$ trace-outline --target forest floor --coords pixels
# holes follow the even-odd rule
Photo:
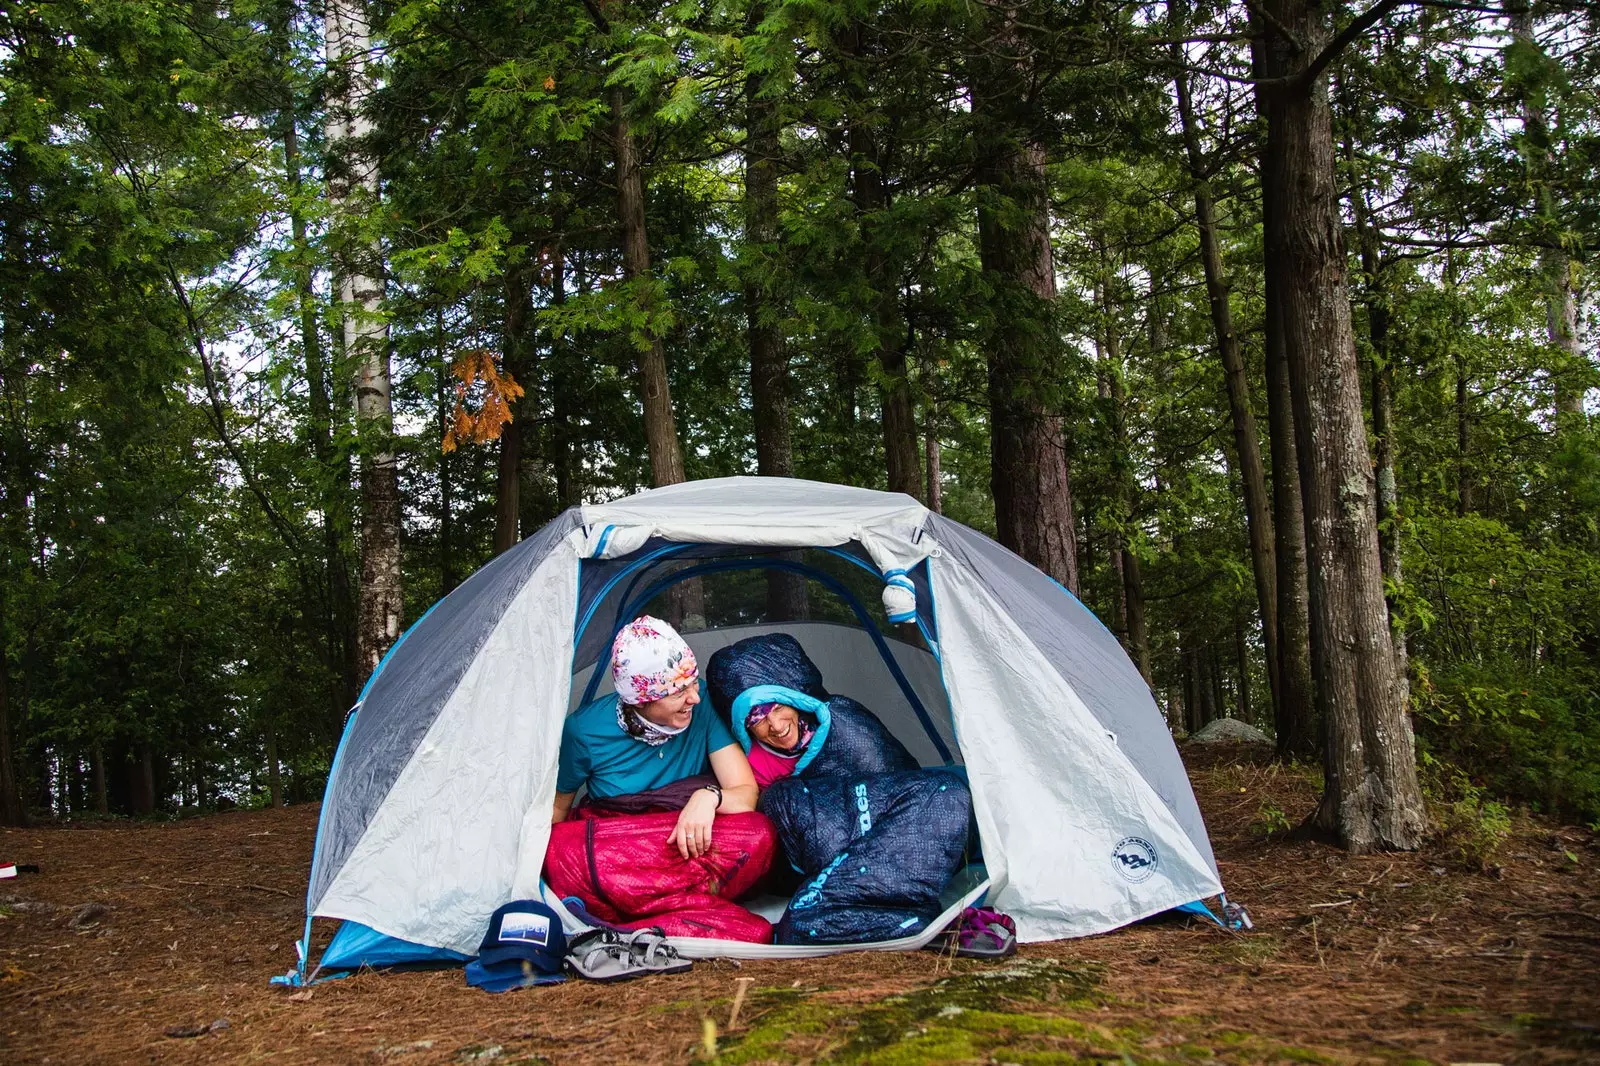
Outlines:
[[[1231,897],[1248,904],[1256,929],[1235,935],[1194,920],[1164,919],[1084,940],[1025,946],[1016,958],[996,965],[945,959],[933,953],[857,954],[800,962],[700,962],[691,973],[607,986],[575,981],[493,997],[466,987],[459,970],[353,976],[296,993],[267,984],[292,964],[318,809],[229,813],[162,824],[104,823],[0,832],[0,858],[39,865],[41,872],[0,883],[0,1062],[57,1063],[363,1062],[617,1064],[704,1061],[714,1041],[718,1063],[1008,1063],[1312,1062],[1544,1063],[1600,1061],[1600,843],[1592,832],[1520,816],[1486,871],[1446,840],[1417,853],[1358,857],[1265,831],[1315,803],[1312,775],[1265,764],[1236,749],[1185,753]],[[734,991],[750,978],[737,1025],[728,1027]]]

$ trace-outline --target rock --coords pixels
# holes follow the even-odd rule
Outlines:
[[[1269,745],[1273,743],[1269,737],[1258,729],[1244,722],[1229,717],[1214,720],[1192,734],[1189,738],[1190,743],[1243,743]]]
[[[77,908],[73,915],[67,922],[67,928],[74,931],[80,931],[91,928],[98,924],[99,920],[110,913],[110,908],[103,904],[97,903],[86,903]]]

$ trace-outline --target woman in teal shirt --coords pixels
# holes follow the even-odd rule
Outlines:
[[[596,800],[654,790],[710,770],[718,782],[696,791],[682,811],[669,840],[685,859],[702,855],[710,848],[715,815],[754,811],[759,792],[744,751],[713,712],[694,713],[700,701],[697,664],[692,650],[671,625],[645,614],[622,629],[613,646],[611,667],[616,693],[596,699],[567,718],[561,743],[553,823],[565,821],[578,789],[585,785]]]

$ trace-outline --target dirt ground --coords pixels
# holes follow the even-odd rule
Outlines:
[[[1484,873],[1444,840],[1417,854],[1357,857],[1264,831],[1311,808],[1316,790],[1306,775],[1257,762],[1232,750],[1186,755],[1231,897],[1248,904],[1256,929],[1236,936],[1195,921],[1167,918],[1091,939],[1026,946],[1011,963],[981,964],[920,953],[848,955],[803,962],[699,963],[692,973],[608,986],[576,982],[492,996],[467,988],[459,970],[352,976],[297,993],[267,984],[294,962],[317,808],[234,813],[163,824],[110,824],[0,831],[0,859],[39,865],[41,872],[0,883],[0,1063],[486,1062],[591,1063],[745,1062],[992,1063],[1320,1062],[1541,1063],[1600,1061],[1600,843],[1590,831],[1521,818]],[[727,1024],[740,983],[748,988],[736,1025]]]

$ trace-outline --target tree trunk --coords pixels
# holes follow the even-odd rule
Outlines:
[[[1370,351],[1370,384],[1380,562],[1386,586],[1386,596],[1398,681],[1408,693],[1405,626],[1395,610],[1391,589],[1398,589],[1402,580],[1399,505],[1396,472],[1396,445],[1393,421],[1394,359],[1390,343],[1390,308],[1378,232],[1371,223],[1366,196],[1366,184],[1357,174],[1353,144],[1347,144],[1347,156],[1352,168],[1351,201],[1363,273],[1362,297],[1367,316]]]
[[[1242,485],[1251,558],[1264,639],[1269,689],[1274,709],[1278,702],[1280,656],[1278,650],[1276,568],[1274,534],[1258,431],[1250,400],[1249,385],[1239,338],[1232,321],[1230,301],[1231,289],[1225,274],[1208,169],[1190,99],[1189,74],[1180,72],[1175,79],[1176,95],[1191,176],[1195,186],[1196,221],[1211,317],[1223,368]]]
[[[1113,545],[1109,553],[1108,564],[1111,572],[1109,609],[1110,613],[1110,629],[1131,655],[1127,634],[1126,599],[1125,557],[1128,553],[1121,547]],[[1080,562],[1088,568],[1091,564],[1087,558],[1080,556]]]
[[[1291,79],[1262,93],[1268,125],[1263,168],[1268,273],[1279,277],[1284,344],[1289,368],[1305,516],[1311,610],[1312,666],[1324,729],[1324,795],[1314,822],[1352,852],[1417,847],[1427,824],[1416,769],[1413,734],[1396,671],[1384,596],[1376,523],[1375,496],[1349,302],[1326,77],[1299,78],[1308,60],[1329,40],[1321,9],[1309,0],[1265,0],[1255,28],[1266,77]]]
[[[511,402],[512,420],[502,427],[499,445],[496,487],[496,520],[493,542],[493,554],[500,555],[519,541],[520,494],[524,440],[522,409],[527,402],[526,397],[523,402]],[[513,271],[506,277],[504,290],[505,308],[504,314],[503,361],[505,371],[520,384],[529,378],[526,339],[527,316],[530,293],[526,278],[521,271]]]
[[[1548,116],[1519,85],[1518,93],[1526,147],[1524,151],[1529,186],[1533,189],[1535,216],[1538,222],[1538,238],[1546,243],[1539,256],[1539,270],[1545,282],[1546,338],[1561,357],[1553,377],[1555,389],[1554,406],[1558,434],[1582,423],[1583,401],[1592,372],[1579,339],[1577,305],[1573,288],[1571,259],[1559,242],[1561,224],[1555,214],[1555,204],[1548,174],[1555,161]],[[1534,36],[1532,4],[1510,9],[1510,26],[1514,40],[1537,52],[1541,60],[1549,62]]]
[[[1274,709],[1277,757],[1284,760],[1312,755],[1318,747],[1310,647],[1309,596],[1304,521],[1292,403],[1282,329],[1278,284],[1269,271],[1265,281],[1264,347],[1271,449],[1277,604],[1277,620],[1280,690]]]
[[[611,89],[610,100],[613,122],[613,142],[619,215],[622,226],[623,277],[647,322],[656,317],[657,290],[652,271],[646,224],[644,185],[633,132],[625,111],[624,92],[620,86]],[[687,479],[684,461],[677,435],[663,342],[655,329],[648,325],[635,338],[647,449],[654,487],[681,483]],[[697,577],[672,587],[668,620],[677,626],[696,618],[704,625],[704,601],[702,584]]]
[[[269,721],[265,727],[265,753],[268,771],[270,802],[273,809],[281,809],[285,806],[282,785],[281,770],[276,733],[273,724]]]
[[[1236,694],[1236,716],[1240,721],[1248,723],[1252,721],[1250,688],[1250,659],[1245,620],[1242,617],[1236,617],[1234,627],[1234,640],[1238,686]]]
[[[1450,247],[1446,252],[1443,278],[1450,305],[1446,344],[1452,355],[1452,362],[1455,372],[1454,410],[1455,420],[1455,445],[1454,466],[1456,478],[1457,514],[1463,517],[1477,509],[1476,482],[1470,460],[1472,422],[1470,376],[1459,343],[1464,328],[1458,296],[1459,275],[1455,249]]]
[[[748,131],[745,150],[745,213],[747,256],[744,291],[751,370],[751,385],[757,472],[762,476],[793,477],[793,463],[788,398],[788,367],[781,325],[782,308],[773,276],[781,260],[778,245],[778,129],[775,102],[760,96],[765,79],[752,74],[745,83],[748,96]],[[762,7],[752,7],[752,21]]]
[[[102,818],[108,816],[109,812],[103,745],[98,739],[91,743],[89,752],[90,762],[90,783],[93,793],[95,814]]]
[[[294,100],[288,98],[281,116],[285,173],[290,193],[289,213],[295,261],[294,276],[299,325],[308,391],[307,429],[320,474],[319,488],[326,594],[322,626],[324,655],[331,676],[340,680],[329,693],[329,718],[339,720],[354,702],[358,656],[352,593],[346,547],[352,526],[346,492],[349,476],[348,458],[336,444],[329,369],[318,323],[319,311],[313,273],[313,259],[302,202],[303,185]]]
[[[1117,623],[1113,628],[1122,636],[1125,648],[1148,685],[1151,681],[1148,637],[1140,563],[1130,544],[1129,531],[1134,528],[1133,500],[1138,491],[1135,483],[1126,420],[1125,371],[1120,349],[1120,336],[1109,302],[1109,289],[1101,287],[1103,335],[1095,340],[1100,358],[1103,399],[1107,404],[1113,447],[1113,504],[1115,511],[1112,554],[1114,577],[1113,599]],[[1159,328],[1152,326],[1152,348],[1158,351],[1164,346]],[[1152,318],[1156,315],[1152,298]]]
[[[934,514],[942,514],[942,449],[939,435],[940,427],[940,413],[938,400],[933,388],[934,373],[928,372],[923,376],[928,385],[928,396],[925,409],[924,448],[926,483],[926,505]]]
[[[1123,578],[1127,616],[1128,650],[1147,686],[1152,683],[1151,665],[1148,626],[1146,617],[1141,566],[1137,553],[1126,551],[1123,560]]]
[[[573,437],[573,431],[576,382],[569,366],[571,354],[566,338],[552,339],[550,383],[552,424],[551,437],[551,452],[554,469],[558,505],[563,509],[578,505],[581,499]],[[565,275],[566,251],[558,242],[551,252],[551,306],[558,308],[565,304],[566,296]]]
[[[886,250],[886,238],[892,236],[883,218],[890,205],[880,135],[869,114],[877,104],[868,75],[873,32],[859,20],[851,23],[839,43],[847,56],[845,133],[850,162],[850,195],[855,208],[862,249],[862,271],[867,292],[867,316],[878,363],[882,437],[888,490],[921,498],[924,491],[913,399],[909,379],[906,320],[900,301],[898,267]]]
[[[1199,729],[1203,723],[1201,719],[1200,679],[1198,673],[1198,658],[1193,649],[1186,647],[1180,654],[1184,694],[1184,707],[1185,711],[1184,728],[1191,735]]]
[[[978,215],[981,266],[991,293],[988,369],[991,424],[991,484],[999,540],[1075,594],[1078,590],[1077,539],[1063,420],[1055,409],[1056,375],[1062,359],[1061,342],[1054,320],[1055,276],[1051,243],[1045,152],[1020,127],[1019,64],[1008,62],[971,86],[974,112],[979,121],[980,196]],[[1027,51],[1008,15],[1006,23],[993,39],[1003,52],[1021,54]]]
[[[10,719],[10,686],[8,642],[6,638],[5,593],[0,588],[0,825],[23,827],[28,824],[26,808],[21,799],[12,744],[12,735]]]
[[[623,277],[646,318],[655,318],[657,297],[646,228],[645,193],[633,132],[627,117],[622,88],[614,87],[610,93],[619,217],[622,225]],[[684,461],[677,436],[663,341],[648,324],[635,339],[638,355],[638,385],[643,404],[645,433],[653,487],[677,484],[686,480]]]
[[[440,494],[438,563],[441,596],[450,592],[459,582],[454,553],[454,484],[451,453],[441,451],[439,458],[439,476]],[[452,395],[449,385],[451,377],[445,342],[442,306],[437,306],[434,315],[434,345],[437,381],[437,416],[442,440],[450,426],[452,418]]]
[[[780,247],[778,198],[779,122],[776,100],[771,97],[767,76],[753,73],[746,77],[745,214],[746,257],[744,287],[757,470],[758,476],[793,477],[793,461],[789,403],[788,357],[780,324],[784,308],[776,280],[783,261]],[[784,570],[770,570],[766,572],[768,621],[804,619],[808,614],[807,588],[803,575]],[[752,32],[765,17],[765,4],[752,4],[747,23]]]
[[[361,576],[357,628],[360,672],[370,674],[400,633],[403,613],[403,581],[400,566],[401,511],[393,431],[388,326],[382,315],[384,281],[381,245],[360,240],[352,231],[359,216],[377,205],[379,198],[377,162],[368,143],[373,127],[366,111],[376,86],[367,61],[370,46],[369,25],[362,0],[327,0],[324,19],[326,59],[331,78],[327,114],[328,169],[327,185],[334,228],[335,267],[346,356],[355,367],[354,384],[357,432],[361,459]]]
[[[146,742],[138,746],[138,763],[135,769],[134,786],[130,800],[130,810],[135,816],[149,815],[154,812],[156,803],[156,786],[153,748]]]
[[[1575,425],[1581,426],[1584,413],[1584,400],[1592,370],[1582,348],[1579,336],[1577,303],[1572,282],[1572,265],[1569,256],[1562,249],[1547,249],[1541,256],[1541,270],[1548,280],[1549,290],[1546,297],[1547,341],[1563,355],[1562,366],[1555,377],[1555,408],[1558,432],[1564,432]]]
[[[1132,554],[1128,548],[1128,532],[1132,524],[1132,498],[1134,489],[1124,413],[1123,365],[1120,347],[1121,337],[1111,299],[1109,283],[1096,284],[1096,300],[1101,324],[1094,338],[1099,398],[1104,406],[1111,439],[1111,516],[1108,532],[1112,576],[1111,601],[1112,629],[1131,656],[1133,647],[1127,604],[1127,560]],[[1106,273],[1102,254],[1102,274]]]
[[[1214,647],[1208,642],[1197,655],[1200,708],[1199,728],[1203,727],[1221,716],[1221,709],[1225,704],[1222,694]]]

